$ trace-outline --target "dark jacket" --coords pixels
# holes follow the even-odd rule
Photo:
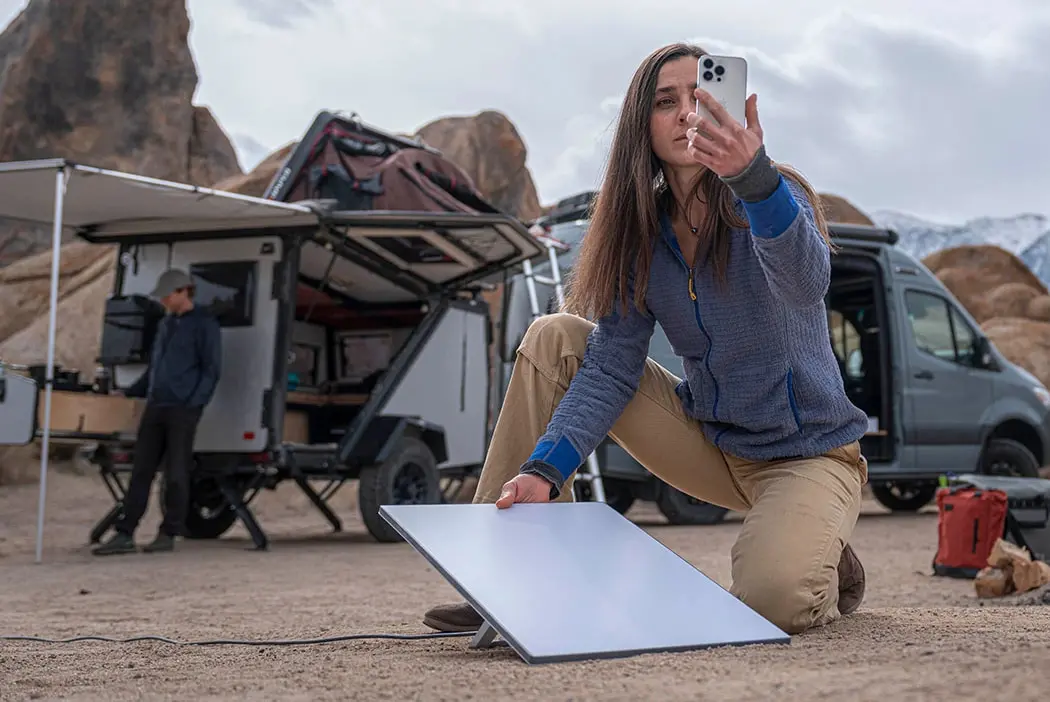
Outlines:
[[[143,397],[152,405],[203,408],[211,400],[219,379],[221,367],[221,333],[217,319],[205,310],[196,307],[182,315],[168,315],[160,322],[152,348],[148,368],[124,393],[130,397]]]

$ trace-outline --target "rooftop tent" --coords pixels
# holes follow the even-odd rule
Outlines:
[[[541,256],[546,252],[519,220],[489,203],[464,169],[447,156],[418,140],[401,137],[361,121],[357,115],[321,111],[269,183],[264,198],[280,202],[325,201],[335,203],[326,223],[339,240],[307,242],[302,249],[302,273],[308,278],[325,281],[325,285],[354,300],[367,303],[396,303],[414,299],[420,294],[440,294],[478,284],[497,282],[501,273],[529,259]],[[332,243],[352,247],[357,255],[335,258],[325,247]],[[360,263],[369,258],[375,265],[365,268]],[[377,275],[377,266],[390,272]]]
[[[36,560],[41,561],[43,526],[50,433],[51,395],[54,372],[54,352],[61,239],[63,231],[73,231],[89,241],[117,241],[121,236],[168,235],[229,229],[315,228],[320,220],[307,206],[278,202],[76,164],[60,159],[0,163],[0,217],[26,222],[52,225],[52,254],[44,425],[42,433]]]

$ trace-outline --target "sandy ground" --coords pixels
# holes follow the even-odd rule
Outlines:
[[[178,647],[161,643],[114,644],[93,642],[58,645],[0,641],[0,699],[140,700],[327,699],[671,700],[846,699],[900,700],[979,699],[1036,700],[1050,695],[1050,606],[979,606],[969,582],[930,577],[930,561],[936,545],[935,514],[892,516],[873,504],[866,508],[853,541],[868,570],[868,597],[857,615],[794,639],[790,646],[732,648],[596,662],[527,667],[509,648],[469,651],[466,638],[414,641],[377,640],[310,646]],[[372,632],[422,633],[421,613],[432,604],[456,599],[453,589],[406,544],[377,544],[370,539],[357,517],[351,485],[335,504],[348,530],[334,536],[291,485],[261,497],[256,510],[274,540],[269,553],[252,552],[246,533],[238,526],[220,541],[181,543],[177,553],[95,559],[85,543],[90,525],[107,509],[107,496],[97,477],[53,473],[49,482],[44,564],[33,563],[37,486],[0,488],[0,633],[46,636],[159,634],[178,639],[227,638],[278,639]],[[724,586],[728,584],[730,547],[740,525],[736,518],[716,527],[687,528],[662,525],[650,506],[644,504],[629,515],[659,539]],[[158,519],[154,506],[139,538],[150,538]]]

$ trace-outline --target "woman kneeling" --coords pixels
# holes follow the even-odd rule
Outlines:
[[[517,502],[570,501],[574,472],[607,434],[659,479],[698,499],[747,513],[732,552],[732,593],[788,633],[798,633],[856,610],[864,594],[864,570],[848,542],[857,520],[867,465],[858,445],[867,428],[867,416],[848,401],[830,341],[824,297],[829,285],[832,247],[816,194],[796,171],[773,164],[766,154],[754,94],[747,100],[745,125],[741,125],[695,83],[701,48],[677,43],[652,53],[637,70],[626,94],[603,183],[569,284],[568,312],[544,316],[531,325],[521,345],[474,500],[506,508]],[[430,609],[423,622],[441,631],[476,630],[482,618],[466,603]],[[683,363],[685,378],[680,380],[646,356],[657,321]],[[717,124],[694,113],[696,98],[715,116]]]

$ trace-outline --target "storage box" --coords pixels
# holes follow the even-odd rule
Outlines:
[[[293,443],[304,444],[309,443],[309,425],[307,413],[303,411],[291,410],[286,410],[284,417],[284,423],[282,441],[289,443]]]
[[[118,434],[136,434],[145,401],[116,395],[106,395],[86,392],[52,391],[51,434],[69,434],[86,435],[85,438]],[[42,431],[45,424],[46,392],[40,389],[37,410],[38,430]]]

